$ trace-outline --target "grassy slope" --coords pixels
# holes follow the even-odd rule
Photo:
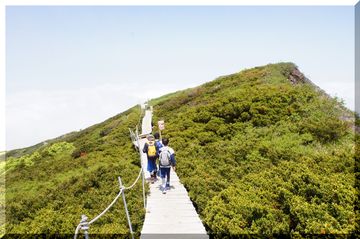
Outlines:
[[[288,78],[295,66],[286,62],[248,70],[222,77],[198,87],[177,92],[152,100],[155,112],[155,120],[162,118],[166,120],[166,130],[162,133],[170,139],[170,144],[177,151],[178,172],[209,232],[214,234],[227,233],[235,234],[248,233],[350,233],[354,228],[354,213],[353,208],[355,196],[353,167],[354,147],[353,135],[345,122],[338,120],[341,110],[338,103],[315,91],[313,87],[306,84],[291,85]],[[48,144],[11,152],[7,155],[24,157],[10,159],[7,168],[7,206],[8,232],[49,232],[72,233],[83,212],[90,218],[96,215],[110,202],[117,192],[117,175],[121,175],[126,185],[134,180],[138,169],[138,157],[128,137],[128,127],[134,127],[138,122],[139,112],[134,108],[97,125],[56,139]],[[127,228],[123,209],[120,202],[113,211],[91,227],[91,233],[127,233]],[[143,213],[140,184],[127,195],[134,228],[138,233],[141,228]],[[77,157],[82,152],[88,152],[85,156]]]
[[[7,218],[6,233],[62,233],[71,234],[80,220],[80,215],[85,214],[91,219],[101,212],[111,202],[118,192],[119,188],[117,176],[121,176],[123,183],[128,186],[135,180],[139,171],[139,158],[130,141],[128,127],[133,128],[138,122],[140,115],[140,107],[134,107],[126,112],[84,130],[61,137],[48,144],[30,148],[32,154],[22,154],[30,149],[17,150],[9,155],[20,155],[20,158],[8,157],[6,168],[2,167],[2,172],[6,171],[6,196],[7,208],[6,213]],[[128,232],[127,223],[122,203],[120,200],[111,211],[98,221],[91,225],[90,233],[114,233],[123,234]],[[142,200],[141,186],[139,182],[133,190],[126,193],[128,205],[132,218],[133,228],[138,234],[142,226],[142,221],[144,214]]]
[[[178,172],[208,229],[213,234],[229,233],[234,235],[246,233],[350,233],[354,231],[355,223],[354,205],[356,197],[354,185],[354,136],[347,123],[338,119],[345,113],[339,103],[318,91],[308,84],[292,84],[288,79],[295,66],[289,63],[284,63],[259,67],[223,77],[199,87],[181,92],[169,99],[154,102],[155,115],[165,119],[167,128],[163,135],[169,137],[171,144],[177,152]]]

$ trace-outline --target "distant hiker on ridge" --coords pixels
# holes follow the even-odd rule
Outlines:
[[[164,146],[160,150],[159,159],[159,163],[161,174],[162,183],[161,187],[164,195],[166,192],[170,187],[170,174],[171,166],[175,172],[176,168],[174,167],[176,166],[175,153],[173,149],[169,147],[168,146],[169,141],[166,137],[162,141],[162,142]],[[165,176],[166,178],[166,184],[165,181]]]
[[[145,143],[143,150],[143,152],[147,154],[148,163],[147,166],[147,170],[150,172],[151,180],[152,183],[157,180],[157,175],[156,177],[157,172],[156,159],[157,159],[159,154],[157,153],[159,152],[155,145],[154,136],[152,135],[148,135],[147,138],[148,142]]]

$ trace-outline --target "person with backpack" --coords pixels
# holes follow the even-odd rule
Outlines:
[[[154,136],[148,134],[147,139],[148,140],[145,144],[143,150],[143,152],[147,154],[148,163],[147,166],[147,170],[150,172],[151,180],[152,183],[157,180],[157,172],[156,159],[157,159],[159,154],[157,153],[159,152],[157,148],[156,148]]]
[[[161,186],[163,194],[166,194],[166,192],[170,187],[170,171],[172,167],[175,172],[176,169],[176,165],[175,154],[174,150],[170,147],[168,145],[169,141],[167,138],[163,138],[162,142],[164,146],[160,149],[159,160],[159,165],[161,173],[162,184]],[[165,179],[166,177],[166,181],[165,183]]]
[[[155,133],[154,135],[155,139],[155,144],[157,151],[158,155],[160,154],[160,150],[163,146],[163,145],[159,138],[160,138],[160,134],[159,133]],[[158,172],[158,176],[161,177],[161,171],[159,167],[159,170],[156,172]]]
[[[155,133],[154,136],[155,140],[155,144],[158,150],[163,147],[163,145],[161,141],[160,142],[160,137],[159,133]],[[158,152],[159,154],[159,151]]]

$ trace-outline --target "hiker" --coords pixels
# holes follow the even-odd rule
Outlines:
[[[160,142],[160,137],[159,133],[155,133],[154,135],[155,139],[155,145],[156,145],[158,150],[163,147],[163,145],[161,141]]]
[[[163,146],[163,145],[159,138],[160,138],[160,137],[159,133],[155,133],[154,135],[155,139],[155,144],[157,151],[158,156],[161,153],[159,152],[160,150]],[[158,176],[161,177],[161,171],[159,167],[159,170],[156,172],[158,172]]]
[[[163,194],[167,193],[166,192],[170,187],[170,174],[171,166],[175,172],[176,168],[175,165],[176,167],[175,153],[173,149],[168,146],[169,140],[165,137],[162,141],[162,142],[164,146],[160,149],[159,159],[159,163],[161,174],[162,184],[161,186]],[[165,180],[165,176],[166,178],[166,183]]]
[[[147,154],[148,163],[147,165],[147,169],[150,173],[152,183],[157,180],[157,171],[156,160],[158,157],[158,150],[156,147],[154,137],[153,135],[148,135],[147,138],[148,142],[145,143],[143,150],[143,152]]]

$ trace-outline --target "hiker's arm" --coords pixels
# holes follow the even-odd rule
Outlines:
[[[156,151],[156,156],[158,157],[160,153],[160,148],[158,143],[155,143]]]
[[[170,157],[171,164],[174,168],[176,165],[175,154],[171,154]]]

